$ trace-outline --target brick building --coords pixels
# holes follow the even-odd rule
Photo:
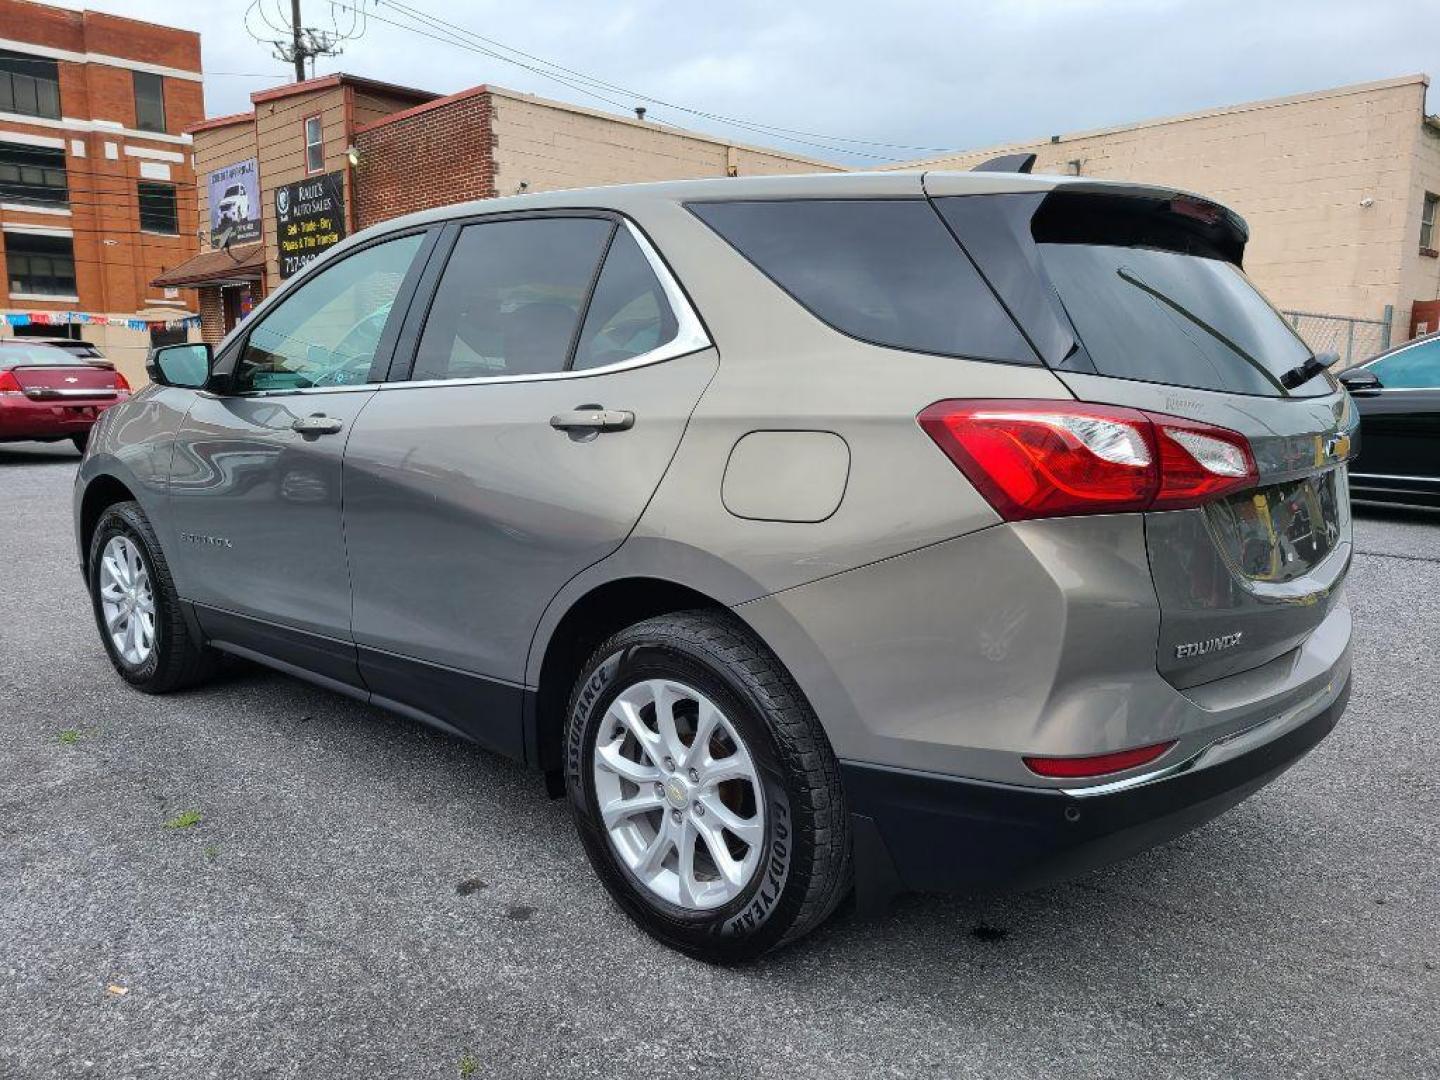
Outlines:
[[[966,169],[1000,154],[1031,152],[1038,156],[1034,171],[1153,182],[1197,191],[1231,206],[1247,220],[1253,236],[1246,253],[1246,270],[1272,301],[1284,310],[1376,320],[1347,329],[1369,339],[1355,348],[1355,360],[1378,350],[1387,308],[1393,315],[1393,341],[1440,327],[1440,213],[1440,118],[1425,114],[1426,76],[1411,76],[1262,101],[906,163],[897,168]],[[1296,315],[1297,326],[1315,347],[1345,349],[1345,323]]]
[[[209,229],[206,250],[156,279],[156,285],[198,287],[204,339],[216,342],[295,267],[287,264],[286,244],[305,240],[312,221],[281,221],[278,208],[282,197],[310,206],[308,195],[326,179],[338,196],[342,229],[319,228],[308,236],[333,237],[415,210],[509,193],[619,182],[744,174],[836,170],[832,164],[484,85],[444,97],[338,73],[253,94],[254,111],[205,121],[192,125],[201,230]],[[218,210],[244,199],[249,216],[242,224]],[[324,246],[302,249],[302,256],[321,253]]]
[[[252,111],[193,123],[188,131],[193,140],[198,211],[204,240],[200,254],[155,279],[156,286],[198,288],[203,338],[215,343],[264,296],[307,259],[323,252],[323,245],[294,252],[282,251],[286,230],[300,226],[278,222],[277,200],[284,191],[287,204],[312,187],[333,192],[336,205],[324,236],[333,243],[357,228],[350,151],[359,128],[391,113],[407,110],[436,98],[435,94],[344,74],[332,74],[251,94]],[[243,215],[235,204],[243,199]]]
[[[97,345],[133,380],[142,376],[145,351],[152,341],[184,336],[183,320],[196,312],[192,292],[152,286],[156,274],[185,260],[196,250],[196,196],[187,128],[204,116],[199,36],[194,33],[95,12],[67,10],[18,0],[0,0],[0,258],[6,269],[5,294],[0,299],[0,334],[80,337]]]

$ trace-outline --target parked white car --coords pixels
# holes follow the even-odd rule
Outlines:
[[[220,221],[240,222],[248,219],[250,215],[249,196],[243,184],[233,184],[227,188],[218,205],[218,213]]]

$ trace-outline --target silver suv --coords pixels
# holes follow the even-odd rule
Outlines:
[[[403,218],[356,234],[275,292],[217,348],[181,344],[152,354],[153,386],[103,416],[78,475],[74,522],[102,642],[123,679],[153,694],[197,683],[227,654],[260,662],[451,732],[537,769],[570,804],[591,863],[619,906],[664,943],[710,960],[750,957],[805,934],[850,894],[867,910],[896,892],[1043,881],[1142,849],[1210,819],[1275,777],[1332,729],[1348,696],[1350,617],[1341,592],[1352,549],[1345,468],[1357,419],[1345,392],[1240,272],[1246,225],[1214,202],[1166,189],[992,172],[729,179],[608,188],[489,200]]]

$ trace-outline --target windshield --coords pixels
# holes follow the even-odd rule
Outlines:
[[[1328,376],[1319,375],[1288,391],[1280,377],[1310,359],[1311,351],[1253,286],[1238,267],[1224,259],[1155,248],[1078,243],[1040,243],[1038,247],[1047,273],[1099,374],[1201,389],[1266,396],[1318,396],[1332,391]]]

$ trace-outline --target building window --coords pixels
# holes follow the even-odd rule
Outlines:
[[[136,127],[141,130],[159,132],[164,132],[166,128],[163,87],[163,78],[158,75],[134,70],[133,79],[136,119]]]
[[[170,184],[143,182],[138,183],[139,220],[141,231],[170,235],[178,234],[178,213],[175,186]]]
[[[61,117],[59,94],[58,67],[56,61],[7,51],[0,51],[0,111],[56,119]]]
[[[323,135],[321,117],[317,115],[304,119],[305,152],[307,173],[317,173],[324,170],[324,158]]]
[[[68,193],[64,151],[58,149],[40,148],[0,142],[0,201],[43,208],[68,206]]]
[[[76,296],[75,264],[72,238],[10,232],[5,233],[5,257],[9,290],[11,294],[70,297]]]
[[[1440,207],[1440,195],[1427,192],[1424,197],[1422,216],[1420,240],[1421,251],[1432,252],[1436,249],[1436,240],[1435,227],[1437,215],[1437,207]]]

